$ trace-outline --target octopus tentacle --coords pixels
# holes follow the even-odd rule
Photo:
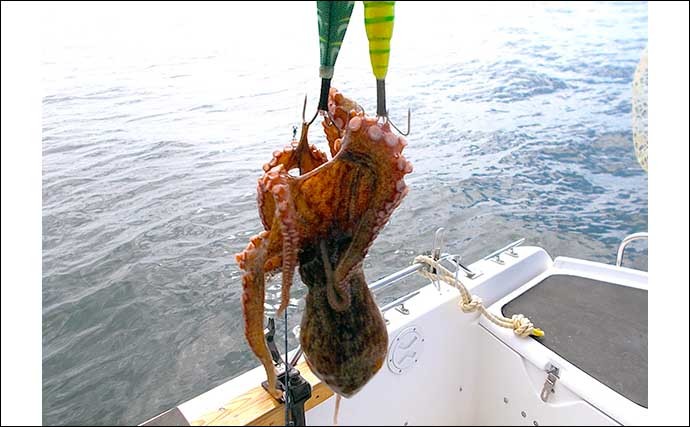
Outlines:
[[[251,349],[265,368],[270,392],[274,397],[279,398],[282,394],[277,388],[277,379],[271,356],[263,333],[265,276],[263,266],[266,253],[267,239],[269,235],[269,231],[264,231],[258,235],[253,236],[244,251],[236,255],[236,260],[240,268],[246,271],[242,278],[243,288],[242,304],[245,321],[245,336]]]
[[[267,186],[268,182],[267,174],[262,177],[258,180],[257,189],[257,200],[259,209],[260,217],[264,226],[265,230],[270,230],[273,223],[276,207],[274,198]],[[277,167],[281,166],[288,170],[296,167],[296,163],[295,148],[291,146],[287,146],[280,150],[274,150],[272,160],[263,165],[263,171],[267,173]]]
[[[326,154],[307,141],[307,136],[309,129],[309,124],[303,122],[301,136],[297,145],[288,145],[281,150],[274,151],[271,160],[263,165],[263,170],[267,173],[275,167],[282,165],[287,172],[295,168],[299,168],[300,173],[310,172],[328,161]],[[273,223],[273,216],[276,207],[273,198],[269,195],[269,191],[266,187],[264,178],[260,178],[257,187],[257,204],[259,207],[259,215],[265,230],[270,230]]]
[[[309,144],[307,139],[308,135],[309,124],[303,122],[300,140],[295,150],[295,154],[297,166],[301,175],[315,169],[324,163],[328,160],[325,153],[318,149],[313,145]]]
[[[379,187],[368,204],[368,208],[359,215],[352,241],[343,255],[335,271],[335,281],[344,292],[350,274],[361,267],[364,257],[380,232],[408,192],[408,188],[403,179],[405,174],[412,172],[412,165],[404,157],[401,152],[407,144],[404,138],[393,134],[388,124],[381,124],[373,119],[363,119],[358,116],[350,120],[344,139],[343,152],[358,152],[365,149],[376,165],[376,180]],[[364,143],[366,147],[360,147]]]
[[[299,143],[295,146],[291,145],[285,147],[281,150],[274,151],[272,159],[263,166],[263,171],[267,173],[275,167],[282,165],[287,172],[295,168],[299,168],[300,173],[306,173],[327,162],[327,155],[313,145],[308,143],[307,138],[309,124],[303,123],[302,132]],[[275,206],[273,198],[269,196],[269,191],[266,187],[263,179],[259,179],[257,187],[257,204],[259,208],[260,217],[265,230],[269,230],[273,222],[273,215],[275,211]]]
[[[322,123],[332,156],[335,156],[340,149],[343,135],[344,137],[346,127],[351,118],[356,117],[362,109],[357,103],[344,96],[334,88],[330,88],[329,95],[328,105],[330,116],[334,118],[335,124],[327,117]]]
[[[327,298],[329,305],[336,311],[341,312],[350,307],[351,299],[350,289],[347,287],[338,285],[334,277],[334,271],[329,259],[329,256],[325,241],[321,241],[319,247],[321,254],[321,258],[325,275]]]
[[[281,302],[277,314],[279,316],[287,306],[289,302],[289,293],[292,283],[294,275],[294,271],[297,265],[297,254],[299,242],[298,232],[296,226],[295,210],[293,205],[289,182],[290,178],[283,165],[278,165],[269,171],[265,181],[266,189],[272,193],[276,208],[274,221],[280,228],[282,235],[282,273]]]

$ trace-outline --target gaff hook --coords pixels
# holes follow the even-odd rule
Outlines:
[[[388,69],[390,53],[390,42],[392,37],[395,14],[395,2],[364,1],[364,22],[369,44],[369,52],[373,73],[376,79],[377,97],[377,117],[382,118],[392,126],[397,131],[405,136],[409,135],[410,129],[411,114],[408,108],[408,123],[406,132],[402,132],[395,124],[391,122],[386,107],[385,80]]]
[[[407,122],[407,131],[403,132],[391,121],[386,107],[385,80],[377,80],[377,116],[382,118],[394,128],[398,132],[404,136],[408,136],[410,132],[411,112],[408,107]]]
[[[302,117],[303,123],[306,123],[308,127],[314,122],[320,112],[322,112],[328,117],[331,122],[340,132],[344,131],[336,124],[335,120],[328,109],[327,106],[323,109],[317,109],[317,110],[312,118],[308,123],[306,120],[306,116],[307,96],[305,93],[304,104],[303,103]]]
[[[333,124],[337,127],[328,109],[328,98],[331,80],[333,76],[336,59],[348,27],[355,1],[317,1],[317,8],[320,54],[320,63],[319,74],[321,78],[321,87],[318,107],[314,117],[307,123],[311,125],[320,111],[324,112],[329,118]],[[306,95],[303,111],[303,120],[306,124],[305,109],[306,111]],[[341,132],[343,130],[338,127]]]

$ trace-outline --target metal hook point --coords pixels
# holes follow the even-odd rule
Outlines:
[[[307,96],[307,94],[305,94],[303,108],[302,113],[302,117],[303,123],[307,123],[306,116]],[[313,123],[316,118],[318,114],[318,110],[317,110],[313,117],[308,123],[309,126]]]
[[[411,112],[409,108],[408,107],[407,124],[407,131],[403,132],[392,122],[388,116],[386,116],[386,118],[389,124],[398,132],[404,136],[408,136],[410,133],[411,127],[410,129],[411,117]]]
[[[303,122],[306,122],[305,113],[306,115],[307,98],[307,94],[305,94],[303,106],[302,113],[302,118]]]

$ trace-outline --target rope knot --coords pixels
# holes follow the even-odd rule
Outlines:
[[[531,335],[535,328],[530,319],[521,314],[516,314],[511,317],[514,332],[519,336],[524,337]]]
[[[485,309],[481,298],[475,295],[471,295],[468,290],[457,277],[456,273],[451,272],[440,264],[440,262],[428,256],[420,255],[415,258],[415,262],[426,264],[428,268],[419,269],[419,273],[426,278],[433,281],[438,280],[442,280],[458,289],[460,293],[460,301],[458,305],[464,313],[469,313],[478,311],[493,323],[501,327],[513,329],[516,334],[522,338],[532,335],[536,337],[540,337],[544,336],[544,332],[540,329],[535,327],[529,319],[521,314],[513,315],[511,319],[499,315],[495,315]]]
[[[482,299],[476,295],[472,295],[470,301],[465,302],[465,301],[461,302],[460,306],[461,310],[465,313],[470,313],[478,310],[481,305],[482,307]]]

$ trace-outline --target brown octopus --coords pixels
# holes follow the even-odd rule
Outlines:
[[[298,144],[273,153],[273,159],[263,167],[265,173],[258,182],[258,207],[265,231],[253,237],[244,251],[235,256],[239,266],[243,271],[243,306],[246,338],[252,350],[265,367],[272,396],[278,397],[282,394],[276,389],[276,373],[264,336],[264,286],[266,274],[282,271],[282,292],[278,315],[286,308],[295,268],[299,265],[300,276],[308,288],[305,311],[301,323],[300,342],[311,370],[338,395],[350,397],[363,387],[381,367],[386,357],[388,338],[384,319],[367,285],[363,271],[363,260],[374,240],[409,190],[403,178],[413,167],[401,153],[407,141],[393,134],[388,124],[366,116],[356,104],[332,88],[329,95],[329,111],[335,123],[325,117],[323,125],[333,158],[329,161],[325,154],[307,142],[308,124],[303,124],[301,137]],[[298,168],[301,175],[295,176],[288,172]]]

